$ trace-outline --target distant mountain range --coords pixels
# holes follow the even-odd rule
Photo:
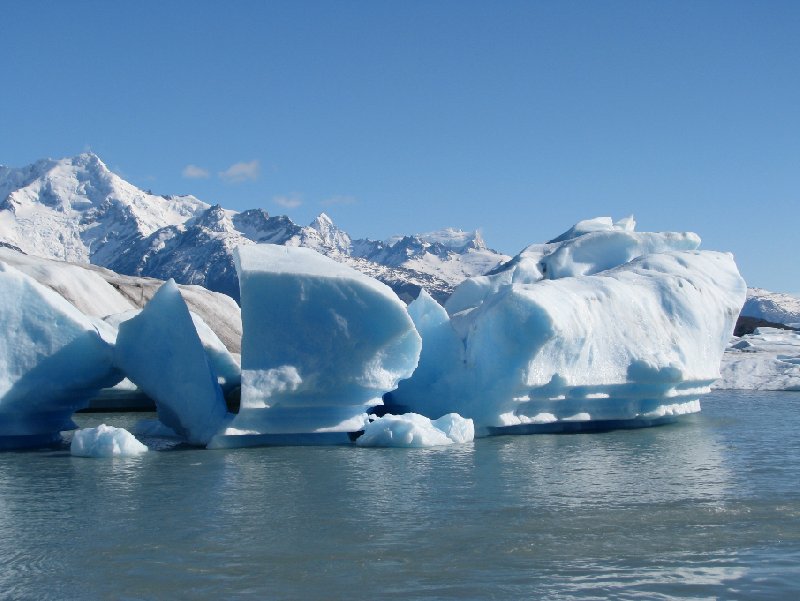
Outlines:
[[[173,279],[182,284],[197,284],[239,299],[238,282],[233,261],[233,250],[237,245],[267,243],[308,247],[389,284],[406,302],[415,297],[422,286],[441,302],[463,278],[486,273],[510,258],[487,247],[479,233],[448,229],[432,233],[400,236],[384,241],[353,239],[322,212],[309,226],[299,226],[286,216],[271,216],[261,208],[237,212],[204,202],[193,196],[161,196],[142,190],[111,172],[96,154],[88,153],[59,160],[45,159],[23,168],[0,167],[0,246],[15,248],[30,255],[101,266],[126,275]]]

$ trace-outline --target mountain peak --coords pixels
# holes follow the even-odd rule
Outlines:
[[[348,234],[337,227],[332,220],[326,213],[321,212],[310,225],[310,229],[316,231],[325,246],[329,248],[345,254],[349,251],[351,244],[351,240]]]
[[[312,222],[310,225],[313,228],[321,232],[320,228],[327,229],[331,227],[335,227],[333,220],[324,212],[321,212]]]
[[[92,168],[104,171],[110,171],[106,165],[100,158],[98,155],[91,151],[86,151],[64,161],[75,166]]]

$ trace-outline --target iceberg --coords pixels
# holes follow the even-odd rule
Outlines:
[[[509,432],[574,431],[596,428],[598,423],[616,427],[658,424],[700,410],[699,398],[719,376],[720,361],[745,296],[745,285],[730,254],[695,250],[700,238],[693,234],[635,234],[631,219],[620,226],[609,219],[588,221],[592,228],[574,228],[542,248],[529,248],[492,274],[466,281],[456,290],[443,311],[429,296],[421,295],[408,309],[424,340],[419,369],[386,398],[389,411],[410,411],[433,417],[453,412],[474,419],[478,435]],[[426,353],[428,339],[443,351]]]
[[[420,448],[449,445],[456,443],[471,442],[474,438],[475,432],[472,420],[463,418],[457,414],[447,414],[436,420],[431,420],[425,416],[413,413],[401,415],[387,414],[370,422],[366,426],[362,435],[357,438],[356,445],[364,447],[385,447]]]
[[[244,446],[279,443],[350,443],[349,434],[363,429],[367,423],[367,409],[382,403],[383,394],[395,388],[399,380],[409,377],[417,365],[421,347],[421,340],[404,304],[388,286],[309,249],[265,244],[239,247],[235,255],[240,284],[243,327],[241,407],[224,432],[211,441],[210,447]]]
[[[635,220],[630,217],[614,222],[606,216],[579,222],[563,234],[544,244],[532,244],[509,261],[497,267],[486,275],[467,279],[458,286],[445,304],[448,313],[455,316],[462,311],[473,309],[506,284],[530,284],[546,279],[592,275],[626,263],[640,256],[674,250],[696,250],[700,244],[700,236],[691,232],[680,233],[674,232],[659,233],[635,232]],[[458,328],[459,320],[457,316],[454,320],[454,326]]]
[[[193,323],[209,362],[217,377],[224,393],[240,385],[241,379],[241,370],[238,360],[226,347],[214,330],[209,327],[201,316],[193,312],[189,311]],[[99,323],[95,322],[107,340],[113,345],[116,341],[120,325],[125,322],[139,315],[142,310],[131,310],[123,313],[108,315]]]
[[[119,324],[114,355],[115,364],[146,394],[155,401],[159,420],[194,445],[205,446],[222,425],[228,413],[222,391],[188,309],[175,282],[170,280],[162,286],[139,314]]]
[[[0,262],[0,330],[3,334],[0,344],[0,448],[18,448],[42,446],[59,442],[61,431],[76,428],[70,417],[77,410],[83,408],[100,389],[116,384],[122,377],[112,364],[112,348],[101,336],[93,322],[62,297],[10,265]]]
[[[147,446],[138,441],[135,436],[123,428],[118,428],[102,424],[95,428],[88,428],[77,430],[73,435],[70,447],[70,455],[82,457],[134,457],[148,452]]]

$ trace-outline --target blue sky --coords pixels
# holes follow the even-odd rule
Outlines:
[[[641,231],[692,230],[703,236],[703,248],[733,251],[748,284],[800,293],[800,2],[598,2],[337,1],[249,2],[48,2],[4,1],[0,30],[0,164],[22,166],[40,158],[71,156],[89,148],[129,181],[159,193],[188,193],[233,209],[262,207],[305,224],[323,210],[353,236],[378,238],[451,226],[482,231],[489,245],[510,254],[561,233],[577,220],[600,215],[636,216]]]

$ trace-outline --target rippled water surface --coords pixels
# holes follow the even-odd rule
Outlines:
[[[0,598],[19,599],[601,599],[791,599],[800,588],[800,393],[716,393],[703,401],[703,412],[679,424],[657,428],[596,434],[495,437],[456,447],[422,450],[339,448],[268,448],[216,451],[180,449],[153,452],[136,459],[73,459],[66,450],[0,453]],[[79,415],[80,424],[130,426],[140,415]]]

